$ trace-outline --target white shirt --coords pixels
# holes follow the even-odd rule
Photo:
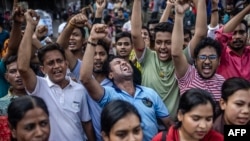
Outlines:
[[[36,87],[34,91],[28,94],[34,95],[42,98],[45,102],[49,110],[49,115],[51,131],[49,141],[85,141],[84,134],[85,136],[82,126],[82,122],[85,122],[91,120],[89,113],[87,101],[86,94],[82,85],[75,82],[70,79],[72,78],[67,77],[69,84],[63,89],[58,85],[54,83],[47,77],[44,78],[37,76],[37,80]]]

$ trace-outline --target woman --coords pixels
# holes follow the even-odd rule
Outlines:
[[[12,140],[21,141],[26,141],[37,140],[48,141],[50,132],[49,115],[49,113],[47,107],[45,103],[41,98],[33,96],[24,96],[17,98],[12,101],[8,108],[8,120],[12,135]]]
[[[178,109],[177,118],[177,124],[174,126],[170,127],[166,136],[162,136],[162,132],[158,134],[154,137],[152,141],[162,141],[162,138],[166,138],[163,140],[170,141],[184,141],[188,140],[197,141],[222,141],[224,140],[223,135],[213,130],[211,130],[213,124],[213,120],[215,112],[215,103],[210,93],[204,90],[195,88],[192,88],[184,93],[181,97]]]
[[[128,102],[120,100],[114,100],[105,106],[101,114],[101,128],[102,136],[104,141],[120,141],[125,140],[142,141],[143,139],[143,134],[141,126],[141,118],[136,108]]]
[[[214,129],[219,132],[223,134],[224,132],[224,125],[245,125],[249,123],[250,119],[250,82],[242,78],[236,77],[235,77],[227,79],[223,84],[222,87],[222,93],[220,103],[220,107],[222,111],[222,112],[216,119],[213,128]]]

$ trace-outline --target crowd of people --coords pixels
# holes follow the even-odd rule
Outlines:
[[[145,3],[149,6],[147,0],[133,0],[131,10],[127,6],[127,1],[123,0],[117,1],[97,0],[79,11],[68,15],[64,15],[64,22],[58,27],[59,35],[55,40],[48,38],[48,26],[39,23],[40,17],[34,9],[25,9],[18,4],[18,0],[14,0],[11,22],[11,30],[7,32],[0,21],[0,47],[1,51],[0,72],[0,140],[7,141],[28,141],[32,140],[55,141],[116,141],[125,140],[148,141],[183,141],[187,140],[202,141],[224,141],[224,125],[249,125],[250,121],[250,64],[249,26],[250,4],[244,0],[237,3],[227,0],[225,8],[221,6],[221,0],[168,0],[160,18],[153,12],[150,20],[145,24]]]

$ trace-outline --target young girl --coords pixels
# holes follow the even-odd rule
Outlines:
[[[154,137],[152,141],[160,141],[164,140],[169,141],[188,141],[186,140],[193,141],[222,141],[224,140],[223,135],[211,129],[213,125],[213,120],[215,112],[215,103],[210,93],[204,90],[195,88],[192,88],[184,93],[181,97],[178,109],[177,118],[177,122],[175,126],[170,127],[170,128],[165,136],[161,132]]]
[[[222,111],[222,112],[217,118],[215,121],[213,128],[214,129],[219,132],[223,134],[224,132],[224,125],[245,125],[249,123],[250,119],[250,82],[242,78],[236,77],[235,77],[227,79],[223,84],[222,87],[222,94],[220,102],[220,107]]]
[[[137,110],[134,106],[127,102],[122,100],[114,100],[105,106],[101,114],[101,126],[102,136],[104,141],[120,141],[125,140],[132,141],[142,141],[143,139],[143,134],[141,126],[141,118]]]

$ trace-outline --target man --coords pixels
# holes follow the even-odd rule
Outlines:
[[[8,42],[7,52],[4,56],[0,61],[0,97],[1,97],[5,96],[8,92],[9,86],[9,84],[5,78],[6,68],[4,62],[6,59],[13,55],[16,55],[22,36],[21,30],[21,26],[25,19],[24,18],[23,12],[24,10],[23,8],[17,5],[18,1],[19,0],[14,0],[13,5],[13,13],[12,17],[13,21],[12,24],[11,35]]]
[[[223,26],[218,30],[216,32],[215,30],[219,28],[219,26],[215,27],[212,27],[214,31],[215,31],[216,40],[218,40],[222,46],[222,54],[219,67],[217,71],[217,73],[222,75],[226,79],[233,77],[242,77],[248,80],[250,80],[250,70],[245,67],[250,65],[250,48],[247,44],[247,39],[248,35],[247,33],[248,29],[247,22],[243,19],[245,15],[249,13],[250,9],[250,5],[247,5],[245,8],[231,19]],[[215,24],[213,25],[218,25],[218,22]],[[216,11],[214,14],[218,14]]]
[[[132,43],[131,34],[128,32],[120,32],[122,33],[118,33],[115,38],[116,43],[115,47],[116,51],[116,55],[123,58],[129,62],[133,69],[133,79],[136,84],[141,85],[141,74],[140,70],[136,67],[134,65],[129,59],[130,54],[133,48]]]
[[[29,94],[38,96],[43,98],[49,108],[50,118],[51,131],[49,141],[62,140],[86,140],[84,136],[84,130],[89,140],[94,141],[94,136],[86,98],[86,94],[82,92],[84,92],[84,88],[79,84],[73,81],[70,77],[65,77],[68,64],[65,58],[64,50],[56,43],[49,44],[39,49],[38,54],[39,61],[41,65],[41,71],[45,74],[45,78],[37,76],[29,66],[31,55],[31,51],[32,45],[31,40],[34,30],[38,23],[39,18],[36,13],[32,10],[28,10],[25,14],[27,24],[24,36],[21,42],[20,47],[18,54],[19,57],[17,62],[18,66],[18,70],[24,83],[26,90]]]
[[[133,79],[133,70],[131,66],[125,59],[121,58],[114,58],[110,61],[109,66],[109,70],[108,77],[114,82],[114,86],[110,87],[110,86],[103,87],[99,84],[97,80],[91,77],[93,65],[94,63],[92,58],[94,57],[97,40],[104,38],[107,34],[107,28],[105,28],[105,25],[99,24],[95,24],[92,29],[91,32],[83,59],[83,63],[81,67],[80,78],[83,84],[86,88],[93,99],[97,101],[102,108],[109,102],[115,99],[121,99],[133,103],[138,110],[140,114],[143,118],[142,119],[142,123],[144,131],[144,140],[147,141],[151,140],[154,135],[158,132],[157,123],[156,117],[160,118],[163,122],[167,129],[172,122],[168,117],[169,115],[167,109],[164,104],[153,89],[134,84]],[[96,29],[105,29],[100,32],[96,33]]]
[[[141,20],[137,17],[142,14],[140,9],[141,5],[141,0],[135,0],[133,6],[133,11],[132,20],[132,37],[137,58],[140,63],[142,67],[142,85],[152,88],[157,91],[163,101],[168,108],[172,118],[175,118],[177,110],[176,103],[178,106],[179,98],[179,91],[177,82],[175,78],[175,72],[173,63],[171,59],[171,42],[173,25],[165,22],[157,24],[154,30],[155,32],[155,39],[154,43],[155,43],[154,47],[155,51],[152,51],[145,46],[144,42],[140,33],[141,29]],[[200,39],[206,36],[207,31],[205,27],[207,23],[203,18],[206,17],[206,12],[204,9],[206,8],[205,1],[192,0],[197,7],[198,13],[197,11],[196,28],[195,32],[199,33],[194,36],[190,42],[190,45],[184,51],[187,57],[193,56],[192,52],[194,48],[197,44]]]
[[[10,85],[10,87],[7,95],[1,98],[0,99],[0,115],[6,115],[7,117],[7,110],[8,106],[13,98],[15,98],[21,96],[26,95],[26,92],[21,78],[19,73],[17,69],[17,56],[11,56],[7,58],[6,59],[4,62],[6,66],[6,70],[5,77],[8,82]]]
[[[221,52],[220,44],[216,41],[211,38],[205,38],[200,41],[193,52],[194,56],[194,66],[190,65],[187,60],[184,53],[183,54],[182,46],[184,42],[183,27],[183,18],[185,14],[185,8],[188,8],[189,3],[182,3],[176,2],[176,15],[175,19],[176,19],[174,26],[172,37],[172,45],[171,54],[175,69],[175,74],[177,79],[181,94],[182,94],[186,91],[191,88],[200,88],[205,90],[213,94],[214,99],[218,104],[221,97],[221,87],[225,79],[220,75],[216,74],[216,70],[219,65],[220,60]]]

